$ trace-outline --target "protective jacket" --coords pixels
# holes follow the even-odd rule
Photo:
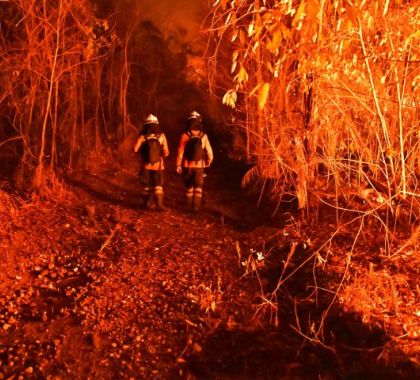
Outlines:
[[[159,134],[157,138],[160,144],[161,144],[162,152],[162,156],[159,162],[153,163],[145,163],[143,159],[142,157],[141,159],[141,167],[142,169],[151,170],[163,170],[165,169],[164,164],[164,158],[168,157],[169,153],[168,145],[167,140],[164,134],[162,133],[160,134]],[[137,153],[140,149],[142,144],[147,141],[146,140],[148,136],[149,135],[140,135],[134,147],[134,151]]]
[[[184,156],[185,148],[190,139],[190,138],[186,132],[182,133],[178,148],[176,163],[177,166],[182,166],[186,168],[204,168],[208,166],[212,163],[213,159],[213,151],[208,138],[207,134],[197,130],[198,131],[194,130],[190,133],[197,136],[202,134],[201,138],[203,151],[205,153],[203,158],[198,161],[188,161]]]

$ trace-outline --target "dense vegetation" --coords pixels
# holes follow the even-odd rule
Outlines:
[[[7,373],[14,374],[10,350],[36,351],[36,334],[16,335],[35,319],[46,327],[51,318],[60,327],[77,319],[79,335],[92,337],[93,355],[102,374],[109,372],[100,364],[103,352],[112,351],[116,374],[157,373],[168,375],[174,369],[184,371],[188,355],[212,371],[212,355],[217,358],[226,332],[243,336],[265,328],[259,337],[273,353],[278,342],[293,342],[289,354],[303,341],[335,355],[343,350],[336,332],[363,331],[344,350],[376,355],[373,360],[420,363],[419,327],[420,207],[419,48],[420,8],[417,0],[214,0],[206,18],[199,13],[208,3],[164,0],[155,5],[145,0],[0,0],[0,244],[4,252],[0,307],[0,365],[8,362]],[[145,113],[157,113],[173,146],[191,109],[202,111],[215,144],[217,181],[213,183],[207,215],[192,223],[180,207],[180,183],[168,164],[170,209],[161,227],[159,216],[139,210],[137,168],[132,147]],[[243,184],[258,190],[260,203],[268,202],[269,219],[255,215],[250,200],[231,183],[244,171]],[[154,341],[146,349],[136,338],[145,314],[157,329],[145,338]],[[187,345],[166,329],[162,308],[170,310],[174,331],[182,331]],[[138,311],[140,323],[127,336],[126,315]],[[142,303],[142,296],[166,291],[162,304]],[[146,278],[132,279],[141,289],[140,297],[125,281],[135,273]],[[48,315],[50,298],[68,305]],[[114,294],[114,285],[133,293],[133,303],[127,303],[124,292]],[[361,335],[381,331],[374,347]],[[45,360],[40,376],[59,370]],[[206,362],[199,343],[207,339],[210,360]],[[162,14],[179,12],[175,28]],[[136,365],[125,357],[125,346],[136,352]],[[73,342],[68,334],[63,341],[72,359]],[[180,316],[170,308],[185,308],[193,317]],[[179,229],[192,228],[192,235],[178,239]],[[358,322],[355,330],[344,326],[355,314]],[[180,352],[155,352],[160,343],[167,350],[178,347]],[[103,326],[108,311],[113,310],[111,325]],[[111,267],[113,284],[101,268]],[[293,330],[293,339],[281,328],[282,323]],[[252,359],[254,346],[250,347],[244,369]],[[160,251],[177,258],[168,264]],[[74,345],[91,346],[80,336]],[[289,356],[281,361],[280,372],[289,364]],[[200,37],[192,31],[203,21]],[[55,343],[41,357],[55,352]],[[37,306],[27,318],[28,305]],[[152,261],[160,277],[149,269]],[[141,362],[149,354],[153,364]],[[252,225],[252,234],[242,230]],[[24,355],[20,370],[26,369]],[[42,339],[52,340],[49,332]]]
[[[32,182],[37,190],[41,189],[58,167],[70,166],[100,159],[110,147],[115,148],[129,136],[138,132],[143,116],[149,112],[158,113],[164,123],[175,132],[174,123],[190,111],[190,102],[199,103],[196,89],[184,78],[189,75],[186,47],[180,34],[165,35],[153,21],[149,21],[134,2],[103,1],[99,2],[85,0],[75,1],[43,1],[15,0],[1,3],[2,22],[0,75],[1,117],[0,131],[2,156],[12,167],[17,182]]]
[[[369,0],[352,2],[343,0],[267,1],[214,1],[210,30],[213,49],[211,79],[213,83],[227,90],[223,102],[236,110],[237,119],[233,124],[242,128],[244,132],[237,135],[239,148],[256,163],[252,174],[275,180],[277,193],[283,194],[293,182],[301,208],[307,208],[308,201],[333,203],[329,197],[347,197],[368,187],[377,201],[391,210],[402,199],[407,201],[418,196],[418,177],[420,173],[420,149],[418,129],[418,106],[419,84],[418,71],[419,11],[414,2]]]

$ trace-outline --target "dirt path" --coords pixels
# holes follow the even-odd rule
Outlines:
[[[237,214],[226,207],[224,212],[206,208],[199,216],[187,213],[177,199],[182,197],[180,183],[168,187],[168,213],[141,210],[136,177],[125,176],[123,191],[119,179],[77,174],[72,179],[74,193],[63,196],[60,202],[42,201],[29,204],[16,216],[3,246],[15,252],[14,259],[4,263],[8,278],[2,285],[1,343],[0,350],[3,378],[18,374],[35,377],[56,376],[71,378],[167,378],[184,374],[188,356],[202,350],[200,341],[204,333],[226,324],[233,326],[249,316],[253,309],[241,310],[235,303],[246,295],[235,282],[241,274],[237,251],[239,245],[245,252],[259,247],[275,230],[271,227],[253,234],[241,232],[229,225],[232,221],[236,223]]]
[[[198,215],[187,214],[182,205],[182,189],[179,179],[168,173],[167,198],[168,211],[164,214],[142,210],[138,197],[137,177],[126,173],[115,172],[96,175],[73,173],[68,181],[71,191],[64,192],[57,200],[40,200],[15,207],[11,204],[0,216],[1,222],[9,227],[2,233],[3,267],[0,308],[0,378],[125,379],[167,379],[171,378],[214,379],[342,378],[349,374],[379,375],[388,369],[375,366],[369,368],[375,360],[375,351],[353,352],[346,360],[318,347],[302,345],[303,339],[289,327],[294,317],[292,304],[284,302],[282,310],[276,310],[261,298],[277,278],[276,265],[263,269],[263,263],[276,243],[289,247],[294,237],[284,233],[280,226],[256,214],[249,198],[239,197],[239,191],[218,172],[209,177],[207,201],[203,211]],[[311,265],[298,282],[291,285],[305,291],[312,273]],[[253,270],[260,265],[265,278],[258,278]],[[368,344],[383,343],[381,333]],[[280,319],[278,328],[270,327],[277,315]],[[352,361],[358,363],[352,373]],[[272,257],[280,262],[281,256]]]

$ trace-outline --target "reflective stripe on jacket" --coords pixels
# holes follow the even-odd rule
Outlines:
[[[164,158],[168,157],[169,153],[168,145],[166,137],[163,133],[161,133],[158,138],[159,143],[161,144],[162,152],[162,156],[160,160],[160,162],[154,163],[144,163],[143,159],[141,157],[141,167],[142,169],[153,170],[163,170],[165,169],[164,164]],[[146,136],[144,135],[140,135],[134,147],[134,152],[136,152],[137,153],[140,149],[141,145],[146,141]]]
[[[184,155],[185,147],[188,142],[190,138],[185,131],[181,136],[180,142],[178,148],[176,163],[177,166],[181,165],[188,168],[204,168],[212,163],[213,159],[213,151],[209,141],[208,136],[204,133],[201,139],[202,141],[203,150],[205,153],[205,159],[201,159],[200,161],[189,161],[183,158]],[[199,135],[202,131],[191,131],[192,135]]]

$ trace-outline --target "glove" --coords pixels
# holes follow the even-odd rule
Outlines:
[[[180,174],[182,173],[182,166],[181,165],[177,165],[176,170],[177,173]]]

